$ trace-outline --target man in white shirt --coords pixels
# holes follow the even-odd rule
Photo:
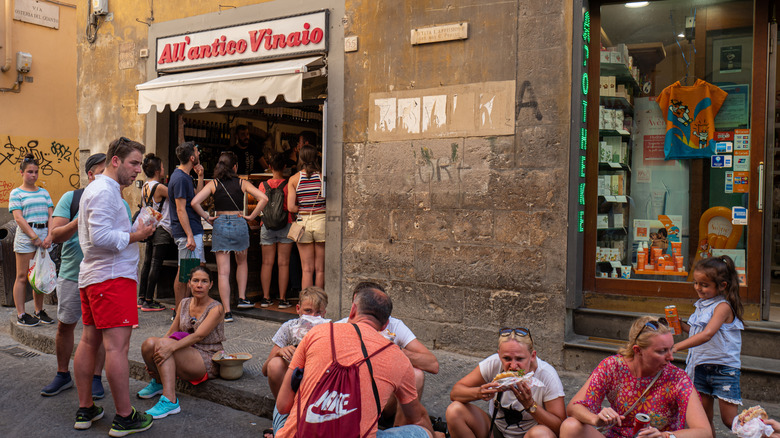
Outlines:
[[[390,316],[387,327],[379,333],[396,344],[409,359],[413,368],[419,401],[422,397],[425,377],[424,372],[437,374],[439,370],[439,363],[435,356],[420,342],[409,328],[400,319]],[[402,411],[398,409],[396,397],[391,397],[382,413],[383,420],[395,417],[394,425],[405,424],[402,417]],[[357,292],[365,288],[374,289],[383,293],[388,294],[381,285],[373,282],[359,282],[353,290],[353,301]],[[348,318],[344,318],[338,323],[346,323]]]
[[[129,396],[129,371],[127,354],[133,325],[138,324],[138,314],[136,305],[137,269],[139,258],[138,242],[154,233],[154,226],[142,223],[133,231],[121,193],[121,187],[130,185],[140,171],[145,147],[140,143],[121,137],[109,145],[105,170],[85,189],[80,201],[79,240],[84,256],[80,266],[79,278],[84,328],[74,361],[74,369],[79,398],[79,407],[74,428],[87,429],[103,416],[103,409],[92,402],[91,383],[96,353],[102,343],[106,348],[105,371],[116,409],[116,413],[109,436],[121,436],[146,430],[152,426],[152,417],[137,411],[131,406]]]

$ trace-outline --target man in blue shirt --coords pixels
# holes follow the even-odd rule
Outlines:
[[[54,243],[62,243],[61,263],[57,284],[58,309],[57,313],[58,325],[55,341],[55,348],[57,360],[57,373],[52,382],[41,390],[42,396],[54,396],[74,385],[69,370],[69,365],[74,345],[74,329],[81,316],[81,303],[78,285],[79,267],[83,255],[78,238],[78,204],[83,188],[65,193],[60,199],[52,215],[51,231]],[[104,390],[102,385],[101,376],[105,358],[105,349],[101,347],[98,353],[92,384],[92,399],[100,399],[104,397]],[[102,174],[105,168],[106,156],[103,152],[89,156],[83,169],[87,172],[88,184],[94,181],[96,175]]]
[[[194,142],[184,142],[176,148],[176,155],[180,163],[171,175],[168,186],[169,199],[175,202],[169,202],[172,236],[177,245],[178,253],[179,271],[181,267],[181,260],[185,258],[199,258],[201,263],[205,263],[205,257],[203,249],[203,228],[201,224],[201,219],[190,204],[196,193],[203,189],[203,168],[199,162],[199,152]],[[178,271],[174,281],[175,306],[174,315],[180,301],[188,295],[186,282],[181,282]],[[198,185],[194,188],[194,182],[189,173],[194,170],[198,176]]]

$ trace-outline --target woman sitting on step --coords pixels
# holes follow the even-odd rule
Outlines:
[[[189,282],[192,297],[182,299],[177,310],[175,318],[166,334],[162,337],[149,337],[142,345],[142,353],[148,372],[152,378],[150,383],[137,394],[139,398],[146,399],[162,394],[157,404],[146,412],[156,420],[181,411],[175,392],[176,377],[196,385],[218,375],[218,365],[212,361],[212,355],[223,349],[222,343],[225,339],[224,332],[224,310],[220,303],[209,297],[208,293],[213,284],[210,270],[202,266],[193,268]]]

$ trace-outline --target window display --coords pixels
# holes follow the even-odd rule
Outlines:
[[[588,223],[595,224],[589,249],[595,258],[595,278],[676,282],[688,281],[693,264],[701,258],[725,253],[740,261],[737,266],[744,284],[746,263],[746,227],[736,218],[749,207],[751,138],[752,14],[737,11],[752,11],[752,1],[704,1],[682,0],[652,2],[644,8],[630,9],[619,3],[600,6],[600,39],[600,66],[597,152],[589,153],[589,162],[598,161],[598,172],[588,179],[592,199],[597,199],[595,217]]]

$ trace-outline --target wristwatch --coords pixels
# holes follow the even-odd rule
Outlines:
[[[534,414],[537,410],[538,407],[536,402],[534,402],[532,406],[526,410],[531,414]]]

